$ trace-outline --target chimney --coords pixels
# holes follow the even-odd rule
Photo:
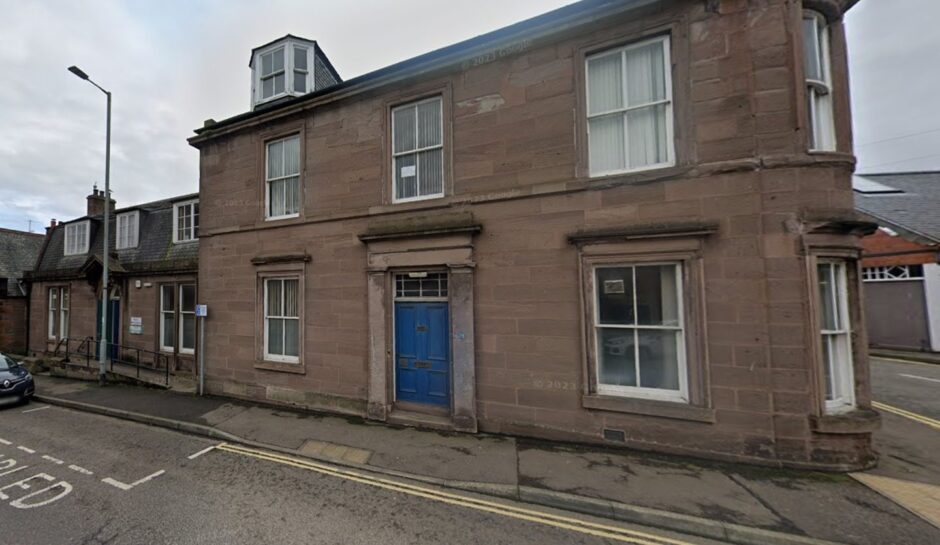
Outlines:
[[[99,191],[96,185],[94,185],[92,194],[87,197],[87,216],[100,216],[104,214],[105,198],[104,191]],[[110,211],[113,211],[115,207],[115,203],[114,199],[111,199],[110,204]]]
[[[58,224],[56,219],[54,218],[52,219],[51,220],[50,225],[46,228],[46,232],[47,236],[52,230],[54,230],[57,225]]]

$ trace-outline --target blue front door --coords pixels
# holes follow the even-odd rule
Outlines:
[[[395,302],[396,353],[396,388],[397,400],[449,407],[450,403],[450,360],[449,337],[449,311],[447,302]]]

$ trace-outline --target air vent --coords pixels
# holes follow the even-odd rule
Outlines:
[[[622,443],[626,442],[625,441],[625,432],[621,430],[607,429],[605,428],[603,431],[603,436],[605,440]]]

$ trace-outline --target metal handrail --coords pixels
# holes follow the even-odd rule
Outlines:
[[[179,369],[179,353],[168,354],[109,342],[106,347],[110,354],[115,354],[117,357],[109,357],[111,371],[113,372],[115,363],[121,365],[134,366],[136,371],[136,377],[140,378],[141,369],[157,371],[163,370],[165,383],[168,387],[171,363],[174,369]],[[88,336],[80,341],[76,339],[64,338],[59,341],[52,354],[58,355],[64,343],[65,357],[63,361],[70,362],[72,355],[84,357],[86,367],[90,367],[91,363],[98,356],[101,346],[101,339]],[[71,345],[74,341],[79,344],[71,351]]]

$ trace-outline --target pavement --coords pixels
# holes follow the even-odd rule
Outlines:
[[[632,543],[642,545],[718,545],[718,541],[609,520],[469,493],[455,494],[441,488],[299,458],[290,458],[169,430],[35,402],[0,410],[0,542],[11,545],[262,544],[338,544],[347,545],[452,543],[457,544],[544,545]]]
[[[625,450],[541,442],[503,436],[458,434],[393,427],[353,418],[294,411],[214,397],[200,397],[163,390],[117,385],[103,387],[76,380],[39,376],[37,388],[41,401],[165,427],[263,451],[298,456],[449,489],[480,493],[681,532],[729,543],[817,543],[821,541],[860,544],[940,544],[940,531],[920,514],[891,500],[887,495],[847,475],[784,470],[653,455]],[[931,467],[915,460],[925,475],[936,475]],[[916,423],[899,418],[898,426],[910,426]]]

